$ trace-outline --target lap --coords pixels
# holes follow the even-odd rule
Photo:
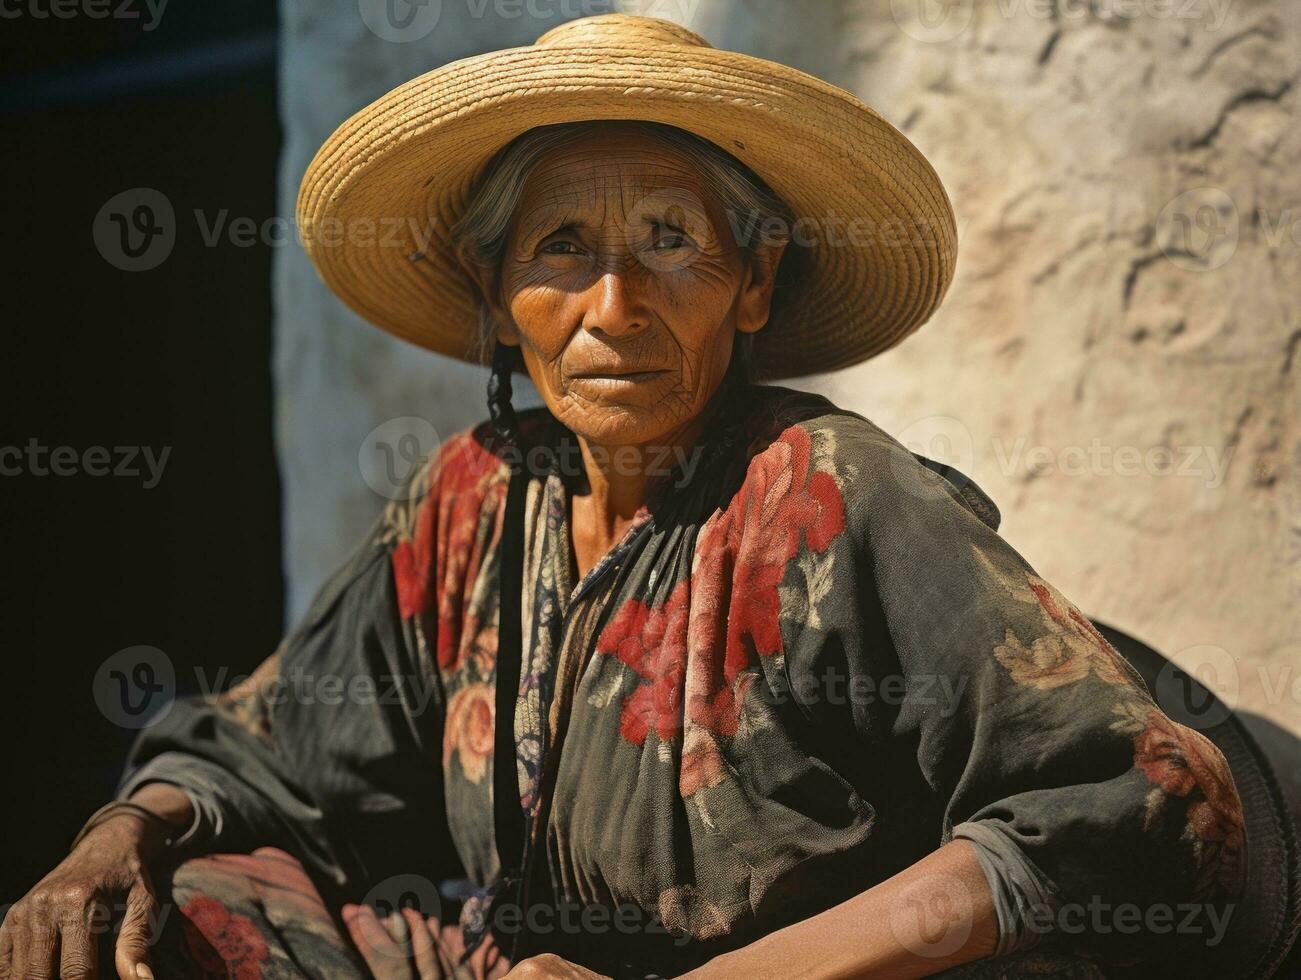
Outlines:
[[[276,848],[262,848],[248,855],[221,854],[192,859],[177,867],[170,881],[170,899],[162,897],[165,916],[162,939],[154,953],[157,976],[182,980],[206,980],[220,977],[235,980],[363,980],[371,975],[300,863],[290,855]],[[1032,949],[1010,957],[974,963],[941,974],[947,980],[1104,980],[1104,974],[1090,962]]]
[[[300,863],[288,854],[275,848],[262,848],[249,855],[221,854],[192,859],[179,866],[171,877],[170,900],[164,896],[163,937],[155,954],[157,976],[180,979],[217,977],[239,980],[292,980],[307,977],[329,980],[362,980],[369,975]]]

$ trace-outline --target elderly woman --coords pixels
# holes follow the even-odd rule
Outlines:
[[[365,317],[430,349],[492,364],[488,422],[447,439],[278,649],[249,679],[217,699],[180,703],[139,739],[117,802],[94,817],[69,856],[5,923],[3,957],[11,977],[93,974],[97,949],[85,917],[96,902],[126,902],[115,965],[124,977],[740,976],[921,977],[993,956],[999,974],[1092,976],[1192,962],[1213,937],[1242,869],[1244,816],[1223,754],[1158,709],[1140,677],[1080,612],[996,534],[997,509],[970,481],[913,455],[868,421],[811,394],[755,381],[847,366],[891,346],[924,321],[942,298],[954,266],[953,218],[935,173],[905,138],[848,94],[784,67],[721,51],[667,22],[615,16],[573,21],[526,48],[462,61],[407,84],[342,126],[307,172],[299,207],[309,251],[327,283]],[[354,221],[396,218],[412,239],[397,249],[346,234]],[[546,405],[516,414],[510,402],[513,372],[525,371]],[[1153,926],[1186,905],[1197,933]],[[161,893],[182,913],[157,936]]]

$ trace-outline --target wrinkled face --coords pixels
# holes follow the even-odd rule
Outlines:
[[[765,259],[751,260],[734,244],[726,214],[687,157],[644,134],[612,124],[543,156],[528,177],[510,229],[494,298],[489,296],[501,342],[520,345],[527,370],[552,413],[577,434],[602,445],[651,445],[688,430],[722,380],[737,331],[757,332],[767,320],[779,248]]]

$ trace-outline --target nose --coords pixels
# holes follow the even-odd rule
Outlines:
[[[622,270],[610,270],[599,276],[588,290],[587,302],[582,324],[583,329],[589,332],[600,331],[610,336],[621,336],[641,330],[649,324],[649,314],[632,275]]]

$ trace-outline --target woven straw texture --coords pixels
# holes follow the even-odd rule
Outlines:
[[[956,225],[945,190],[932,167],[906,137],[848,92],[778,63],[711,48],[702,38],[668,21],[614,14],[574,20],[545,34],[533,44],[456,61],[403,84],[348,120],[325,142],[304,174],[296,214],[305,246],[323,281],[355,311],[383,329],[433,351],[470,361],[476,313],[475,295],[452,255],[447,233],[462,212],[475,177],[498,149],[535,126],[602,119],[633,119],[673,125],[712,141],[754,169],[793,208],[810,255],[799,299],[755,337],[757,367],[768,378],[786,378],[833,370],[864,360],[897,344],[931,317],[951,282],[956,256]]]

